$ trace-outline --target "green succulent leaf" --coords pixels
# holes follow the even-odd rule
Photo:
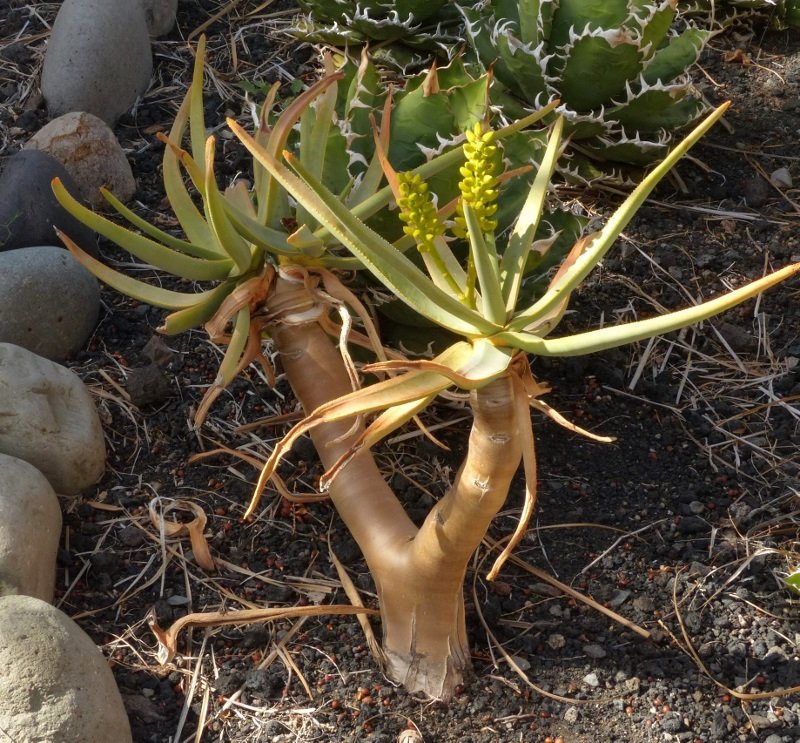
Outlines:
[[[543,338],[526,333],[508,332],[499,333],[493,340],[539,355],[564,357],[583,355],[616,347],[644,339],[662,335],[692,325],[721,313],[755,296],[772,286],[800,273],[800,262],[786,267],[717,298],[686,309],[635,322],[609,327],[556,339]]]
[[[187,308],[206,301],[212,297],[213,290],[199,293],[185,293],[168,290],[134,279],[111,268],[94,258],[84,251],[65,234],[58,231],[59,236],[74,257],[86,268],[99,279],[119,292],[138,300],[154,306],[172,310]]]
[[[229,259],[217,257],[213,259],[198,258],[179,252],[120,226],[86,208],[70,195],[59,179],[54,179],[52,186],[53,192],[60,204],[74,216],[99,234],[114,242],[141,260],[182,278],[193,280],[216,280],[225,278],[233,267],[233,262]]]
[[[722,116],[730,104],[725,103],[719,107],[703,121],[678,145],[669,154],[640,184],[614,213],[594,239],[590,246],[570,268],[556,281],[550,287],[543,297],[530,308],[518,313],[509,324],[509,330],[522,331],[529,329],[538,318],[545,316],[580,284],[603,257],[657,184],[673,166],[711,127]]]

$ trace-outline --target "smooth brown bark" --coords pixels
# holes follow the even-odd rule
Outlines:
[[[510,378],[504,377],[471,395],[471,405],[475,414],[467,457],[448,493],[434,507],[419,530],[410,520],[368,451],[360,451],[331,483],[330,498],[362,551],[375,582],[380,603],[383,631],[383,665],[388,677],[414,692],[419,691],[436,698],[449,699],[471,665],[465,626],[463,584],[469,560],[505,499],[521,458]],[[278,316],[269,329],[294,392],[307,414],[322,404],[351,391],[350,382],[335,343],[315,321],[287,325]],[[362,428],[351,420],[317,426],[311,436],[324,467],[329,468],[346,452]],[[275,306],[302,308],[302,287],[278,279],[274,300]]]

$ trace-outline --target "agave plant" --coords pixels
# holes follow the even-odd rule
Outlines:
[[[395,3],[377,0],[299,0],[299,5],[307,15],[298,17],[288,33],[307,41],[332,45],[344,50],[371,45],[374,59],[406,72],[429,65],[433,57],[451,59],[462,38],[462,21],[452,2],[445,0],[405,0]]]
[[[378,361],[363,370],[392,373],[389,379],[349,392],[346,375],[335,365],[335,349],[314,348],[329,360],[324,392],[318,380],[304,373],[310,358],[298,347],[284,362],[307,415],[274,450],[262,471],[249,512],[253,513],[262,490],[274,475],[276,466],[299,436],[309,431],[327,471],[321,482],[362,550],[376,584],[382,618],[383,642],[379,657],[388,676],[412,690],[447,700],[471,665],[464,620],[463,581],[469,560],[504,501],[521,461],[526,475],[526,502],[515,534],[491,571],[492,579],[523,533],[535,504],[536,464],[530,409],[538,410],[570,429],[603,440],[569,423],[541,399],[548,389],[531,374],[529,355],[568,356],[594,352],[674,330],[715,315],[799,272],[797,263],[705,303],[662,316],[564,337],[550,337],[566,310],[570,295],[603,257],[656,184],[699,137],[723,114],[724,105],[706,119],[639,185],[599,231],[578,241],[549,280],[546,291],[532,304],[520,300],[529,266],[545,259],[553,241],[534,239],[559,153],[564,119],[557,119],[543,159],[502,254],[496,250],[496,210],[502,167],[498,134],[479,122],[468,135],[459,180],[459,198],[446,204],[436,200],[422,173],[397,172],[381,157],[409,239],[418,247],[420,262],[415,262],[350,212],[297,158],[286,152],[281,162],[233,121],[228,123],[255,158],[391,292],[431,322],[460,338],[432,359]],[[468,392],[474,418],[467,454],[449,490],[417,529],[376,469],[369,448],[430,405],[439,394],[454,387]],[[467,257],[460,261],[452,234],[468,243]],[[331,388],[342,396],[330,400]]]
[[[678,0],[539,0],[535,2],[502,2],[498,0],[481,0],[474,5],[460,7],[466,20],[467,37],[482,65],[492,69],[498,81],[527,106],[536,106],[560,98],[558,113],[563,116],[577,156],[559,168],[578,179],[590,180],[618,173],[618,164],[648,165],[664,158],[673,134],[688,127],[710,108],[692,90],[687,70],[696,60],[711,32],[691,27],[679,33],[670,31]]]

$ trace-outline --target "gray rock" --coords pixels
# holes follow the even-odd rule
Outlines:
[[[599,645],[595,644],[590,644],[583,646],[582,651],[589,657],[595,659],[600,659],[606,657],[607,653],[604,648]]]
[[[77,376],[65,368],[12,344],[0,343],[0,452],[25,460],[36,467],[45,475],[56,492],[69,495],[77,494],[97,481],[102,475],[105,465],[105,446],[101,424],[89,392]]]
[[[584,683],[591,687],[598,687],[600,683],[598,676],[596,672],[591,672],[582,678]]]
[[[128,718],[108,664],[91,639],[67,616],[47,603],[29,596],[8,596],[0,598],[0,665],[3,669],[0,679],[0,728],[9,740],[36,743],[130,743],[132,739]]]
[[[64,0],[56,18],[45,55],[41,86],[51,116],[59,116],[70,111],[84,111],[97,115],[112,126],[123,112],[127,112],[139,96],[147,89],[152,71],[152,57],[149,34],[142,4],[128,0]]]
[[[57,176],[74,196],[78,197],[78,187],[63,165],[47,153],[34,150],[22,150],[8,159],[0,178],[0,251],[13,250],[25,247],[52,243],[56,239],[54,228],[58,227],[66,233],[88,253],[97,256],[97,237],[95,233],[64,210],[56,200],[51,188],[51,181]]]
[[[102,119],[87,112],[71,112],[48,123],[29,140],[25,147],[46,152],[62,164],[74,179],[81,197],[95,208],[107,208],[107,203],[98,190],[102,186],[108,187],[118,199],[124,202],[130,199],[136,188],[136,183],[129,163],[115,135]]]
[[[97,281],[67,250],[53,246],[35,246],[12,251],[0,252],[0,342],[12,343],[51,360],[60,361],[73,355],[82,348],[96,325],[100,306],[100,294]]]
[[[172,29],[175,24],[178,0],[141,0],[145,12],[145,16],[149,33],[153,37],[159,37],[168,34]]]
[[[57,496],[43,474],[27,462],[4,454],[0,454],[0,553],[0,595],[24,594],[49,602],[53,599],[56,559],[61,531],[62,518]]]

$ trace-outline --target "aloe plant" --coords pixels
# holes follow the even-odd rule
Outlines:
[[[58,180],[53,187],[57,199],[73,215],[144,262],[180,279],[214,284],[201,292],[173,291],[135,279],[96,260],[62,233],[61,238],[80,262],[108,285],[136,299],[170,311],[160,330],[170,335],[204,325],[213,339],[227,346],[218,374],[197,410],[196,423],[201,424],[214,400],[247,365],[258,360],[271,380],[274,371],[261,350],[264,335],[269,335],[278,323],[310,315],[334,336],[350,325],[349,310],[357,314],[375,352],[380,346],[362,302],[338,280],[333,270],[358,270],[361,261],[344,253],[337,239],[302,206],[292,204],[285,189],[255,160],[251,183],[240,180],[221,191],[214,169],[215,140],[206,136],[202,97],[205,39],[198,46],[192,82],[164,144],[163,174],[165,193],[186,237],[180,239],[142,220],[104,189],[103,196],[137,231],[128,229],[82,206]],[[393,99],[382,89],[375,69],[365,56],[337,71],[326,57],[327,74],[275,114],[277,85],[270,90],[258,116],[254,139],[276,156],[286,147],[296,152],[301,162],[361,218],[381,225],[386,234],[402,229],[388,209],[392,191],[382,185],[383,175],[375,150],[373,122],[377,117],[379,136],[399,168],[423,167],[429,178],[458,167],[459,151],[438,158],[436,154],[483,114],[489,79],[467,79],[459,72],[456,83],[448,84],[454,73],[446,67],[411,79],[407,88]],[[351,338],[362,345],[368,341],[353,331]],[[189,149],[183,149],[183,139],[188,137]]]
[[[248,514],[252,514],[277,465],[300,435],[310,432],[326,471],[321,483],[362,550],[376,584],[382,618],[383,643],[378,655],[388,677],[412,690],[448,700],[470,667],[463,602],[463,581],[469,560],[504,501],[521,461],[526,476],[526,500],[517,529],[487,577],[493,578],[523,533],[535,505],[536,461],[530,409],[538,410],[572,430],[605,441],[571,424],[541,398],[549,388],[532,375],[529,355],[568,356],[590,353],[671,331],[715,315],[800,272],[797,263],[715,299],[665,315],[569,336],[552,338],[572,294],[610,248],[659,180],[724,112],[724,105],[699,125],[638,186],[598,232],[578,240],[555,273],[550,273],[547,289],[531,304],[521,299],[529,266],[545,260],[553,242],[534,239],[562,142],[563,117],[556,121],[540,166],[502,254],[497,249],[497,202],[502,173],[501,143],[494,131],[479,122],[467,136],[456,202],[436,200],[422,172],[395,172],[384,153],[379,152],[408,237],[416,245],[420,259],[417,263],[351,213],[296,157],[284,152],[284,162],[269,153],[232,120],[228,123],[256,159],[392,293],[427,319],[459,338],[434,358],[389,360],[368,365],[363,371],[392,373],[390,377],[359,390],[348,391],[346,375],[336,369],[333,347],[314,346],[330,363],[324,391],[308,371],[311,355],[299,346],[285,360],[298,397],[308,414],[275,449],[262,470]],[[468,392],[474,418],[466,456],[448,491],[417,529],[383,479],[377,476],[369,448],[426,408],[439,394],[454,387]],[[467,241],[467,252],[462,260],[453,237]],[[341,396],[331,400],[331,388]]]
[[[525,106],[537,106],[559,98],[558,113],[564,117],[575,155],[570,164],[562,163],[559,168],[578,179],[620,178],[618,164],[647,166],[665,157],[673,135],[694,123],[709,107],[693,92],[687,71],[697,58],[711,32],[690,26],[679,33],[671,30],[678,0],[539,0],[535,2],[504,2],[500,0],[483,0],[473,5],[460,7],[466,21],[467,38],[484,67],[492,69],[498,81]]]

